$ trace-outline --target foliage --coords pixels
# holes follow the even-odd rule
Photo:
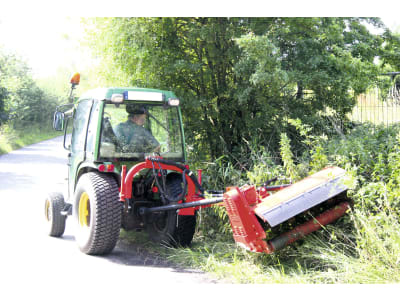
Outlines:
[[[382,58],[381,60],[382,66],[389,66],[395,70],[393,71],[399,71],[400,69],[400,33],[393,33],[389,31],[387,31],[383,34],[385,34],[385,39],[386,41],[385,46],[385,50],[382,54]]]
[[[52,138],[60,135],[60,133],[53,130],[49,123],[48,126],[37,124],[33,124],[29,127],[19,128],[14,128],[8,124],[3,124],[0,128],[0,155],[18,149],[22,147]]]
[[[0,121],[0,125],[7,122],[12,123],[13,127],[21,128],[35,124],[41,124],[45,126],[51,123],[51,117],[57,103],[55,96],[50,95],[39,88],[30,75],[30,70],[27,64],[15,55],[0,52]],[[43,120],[49,120],[48,124],[43,124]]]
[[[281,153],[283,164],[285,170],[287,175],[288,175],[291,182],[296,179],[298,179],[293,158],[293,154],[290,149],[290,141],[285,133],[282,133],[281,136],[280,147],[281,145]]]
[[[363,91],[375,81],[380,69],[374,64],[374,56],[382,54],[385,35],[373,35],[367,30],[366,23],[379,27],[383,26],[379,19],[345,18],[115,18],[87,20],[90,41],[98,57],[103,57],[105,64],[102,74],[113,84],[153,87],[174,90],[183,101],[183,112],[188,141],[196,150],[200,159],[214,160],[224,155],[233,155],[240,161],[250,153],[243,146],[243,142],[257,140],[257,144],[265,147],[272,153],[278,153],[281,133],[286,133],[289,138],[292,128],[285,123],[287,118],[300,118],[305,124],[318,124],[327,108],[341,118],[354,106],[354,95]],[[315,130],[322,130],[323,126],[316,126]]]

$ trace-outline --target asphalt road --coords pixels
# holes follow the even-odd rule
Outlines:
[[[66,165],[67,153],[62,146],[62,137],[60,137],[23,148],[0,156],[0,231],[1,235],[0,260],[0,299],[22,299],[27,296],[31,299],[49,299],[72,298],[81,299],[90,295],[90,299],[112,297],[119,295],[127,297],[145,293],[150,296],[167,294],[174,295],[183,288],[195,285],[195,291],[199,289],[198,282],[207,286],[215,286],[216,281],[205,274],[195,270],[187,270],[175,267],[156,256],[145,252],[140,246],[119,241],[115,249],[110,255],[103,257],[86,255],[80,252],[75,242],[71,220],[67,219],[66,230],[62,238],[54,238],[47,236],[44,230],[44,197],[48,191],[61,191],[66,193],[67,181],[67,169]]]

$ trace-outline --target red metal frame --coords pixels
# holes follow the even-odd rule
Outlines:
[[[183,172],[181,169],[175,166],[163,164],[163,163],[154,163],[147,159],[143,162],[138,164],[133,167],[126,173],[126,165],[122,166],[121,178],[120,201],[124,202],[132,197],[132,183],[135,176],[137,174],[144,169],[153,169],[153,167],[158,170],[158,169],[169,170],[177,172],[182,174]],[[187,174],[185,175],[188,186],[188,190],[185,201],[190,202],[203,199],[196,194],[196,190],[195,185],[190,177]],[[194,215],[196,208],[185,208],[179,210],[179,215]]]
[[[259,199],[258,195],[254,186],[246,186],[241,188],[236,187],[232,188],[224,194],[224,204],[228,214],[233,232],[234,241],[249,250],[255,252],[265,252],[270,253],[273,251],[269,245],[264,241],[266,235],[264,230],[258,221],[253,211],[253,208]]]

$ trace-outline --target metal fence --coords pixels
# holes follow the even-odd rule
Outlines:
[[[361,122],[371,122],[372,124],[389,126],[389,125],[400,122],[400,87],[394,83],[388,91],[384,92],[381,91],[377,88],[359,96],[357,99],[357,103],[350,116],[350,120]]]

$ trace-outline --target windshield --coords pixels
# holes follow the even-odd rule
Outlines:
[[[145,156],[153,154],[159,154],[165,158],[177,161],[184,161],[182,136],[179,116],[177,107],[168,107],[163,105],[125,104],[110,104],[106,103],[104,108],[100,146],[100,158],[110,160],[144,160]]]

